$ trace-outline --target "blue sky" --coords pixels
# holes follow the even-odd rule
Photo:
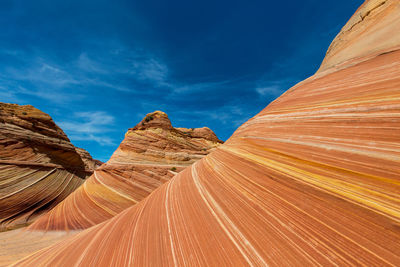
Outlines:
[[[0,101],[22,104],[31,104],[51,115],[57,124],[61,126],[75,145],[85,148],[96,158],[106,161],[121,142],[127,129],[136,125],[146,113],[161,109],[168,114],[174,126],[183,127],[210,127],[221,139],[226,140],[238,126],[256,114],[279,95],[298,82],[312,75],[318,68],[331,41],[363,1],[359,0],[248,1],[126,0],[67,0],[1,0],[0,8]]]

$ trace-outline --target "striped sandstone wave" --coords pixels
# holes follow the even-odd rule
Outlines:
[[[346,55],[352,63],[340,68],[335,65],[320,72],[290,89],[256,116],[240,127],[228,141],[206,157],[187,168],[142,201],[109,220],[32,255],[19,262],[14,266],[235,266],[400,266],[400,50],[396,49],[400,44],[399,2],[387,0],[377,10],[370,0],[362,6],[371,8],[370,15],[379,17],[372,26],[365,24],[367,36],[371,41],[365,44],[363,55]],[[392,45],[379,48],[379,32],[368,31],[368,27],[382,28],[394,36]],[[358,47],[358,35],[347,45]],[[365,18],[352,28],[364,27]],[[360,16],[359,11],[369,13],[362,7],[354,17]]]
[[[92,174],[96,164],[87,152],[72,145],[65,134],[53,121],[50,116],[31,106],[21,106],[14,104],[0,103],[0,231],[20,227],[32,222],[40,215],[54,207],[83,183],[84,179]]]
[[[190,129],[182,128],[173,128],[168,117],[164,112],[157,111],[147,115],[138,125],[127,132],[123,141],[107,163],[102,165],[83,185],[56,207],[42,217],[29,227],[30,230],[58,230],[85,229],[102,222],[116,215],[125,209],[139,202],[164,183],[172,178],[175,174],[203,157],[216,148],[221,142],[209,128]]]

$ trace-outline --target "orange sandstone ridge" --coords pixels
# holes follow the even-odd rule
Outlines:
[[[380,32],[388,32],[397,37],[400,21],[398,17],[399,0],[386,0],[376,9],[373,0],[366,2],[353,17],[368,13],[377,18],[372,24],[367,15],[343,35],[349,38],[344,46],[338,45],[338,62],[343,62],[340,51],[346,54],[346,63],[339,68],[335,61],[334,49],[330,50],[320,72],[290,89],[253,118],[241,126],[228,141],[213,152],[184,170],[140,202],[109,220],[35,253],[15,264],[15,266],[221,266],[364,266],[400,266],[400,260],[400,69],[400,40],[393,38],[393,42],[380,47]],[[362,53],[355,49],[364,43]],[[371,32],[370,28],[382,30]]]
[[[196,129],[174,128],[166,114],[159,110],[149,114],[136,126],[127,132],[124,139],[109,161],[96,170],[94,174],[77,190],[55,208],[42,217],[28,228],[32,230],[64,230],[88,228],[104,221],[116,215],[125,209],[139,202],[157,188],[170,179],[177,173],[206,155],[212,151],[222,143],[210,129],[205,127]]]
[[[398,50],[400,42],[400,35],[398,30],[400,26],[400,5],[399,1],[393,0],[369,0],[364,3],[351,18],[336,37],[330,46],[318,72],[321,72],[328,69],[331,71],[345,67],[363,60],[367,60],[380,54]]]
[[[0,103],[0,231],[11,229],[26,225],[34,220],[41,214],[51,209],[82,184],[85,178],[91,175],[96,165],[90,154],[82,149],[73,146],[66,135],[54,122],[51,117],[30,105],[24,106],[13,104]]]

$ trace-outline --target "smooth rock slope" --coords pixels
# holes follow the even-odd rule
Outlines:
[[[96,170],[94,174],[77,190],[55,208],[42,217],[29,227],[30,230],[59,230],[82,229],[87,228],[102,222],[116,215],[125,209],[139,202],[161,185],[172,178],[175,174],[197,161],[212,151],[222,143],[211,130],[205,127],[196,129],[174,128],[166,114],[159,110],[149,114],[136,126],[127,132],[124,139],[109,161]]]
[[[322,63],[319,72],[329,69],[333,70],[345,67],[358,62],[364,60],[374,57],[381,53],[385,53],[399,49],[400,39],[400,35],[397,30],[399,25],[400,15],[400,8],[399,1],[389,0],[369,0],[364,3],[351,18],[336,37],[329,48],[325,58]]]
[[[375,1],[366,1],[354,18],[369,10],[377,19],[371,24],[366,18],[352,28],[344,28],[348,37],[346,57],[351,63],[341,67],[325,65],[324,70],[295,86],[239,128],[229,140],[206,157],[187,168],[142,201],[111,219],[32,255],[19,262],[16,266],[214,266],[400,266],[400,59],[399,40],[394,37],[391,45],[379,46],[381,36],[378,31],[369,31],[370,27],[398,36],[400,21],[398,17],[399,0],[386,1],[378,8],[373,9]],[[351,34],[363,26],[367,43],[357,34]],[[363,52],[358,54],[359,41],[363,44]]]
[[[51,117],[30,105],[24,106],[13,104],[0,103],[0,231],[11,229],[26,225],[42,214],[55,206],[82,184],[84,180],[92,174],[96,164],[88,152],[73,146],[66,135],[54,122]]]

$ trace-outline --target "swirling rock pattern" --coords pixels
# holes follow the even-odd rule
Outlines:
[[[59,230],[82,229],[87,228],[102,222],[116,215],[125,209],[139,202],[161,185],[172,178],[175,174],[211,152],[222,143],[211,130],[205,127],[196,129],[174,128],[166,114],[159,110],[149,114],[136,126],[127,132],[123,141],[107,163],[98,168],[92,176],[77,190],[55,208],[42,217],[29,227],[30,230]]]
[[[138,204],[107,221],[30,256],[19,262],[15,266],[68,266],[77,264],[83,266],[336,266],[400,266],[400,50],[393,49],[400,44],[396,42],[393,46],[383,48],[378,51],[375,46],[369,48],[375,56],[351,58],[352,63],[339,69],[333,67],[319,73],[292,88],[237,130],[229,140],[209,155],[177,175]],[[375,14],[387,18],[375,21],[374,28],[389,18],[393,23],[381,26],[396,36],[400,27],[397,9],[399,1],[386,1]]]
[[[0,103],[0,231],[16,228],[30,223],[41,214],[49,210],[55,206],[83,183],[84,179],[92,174],[96,164],[88,153],[82,149],[75,148],[64,133],[54,122],[50,116],[31,106],[22,106],[14,104]]]

